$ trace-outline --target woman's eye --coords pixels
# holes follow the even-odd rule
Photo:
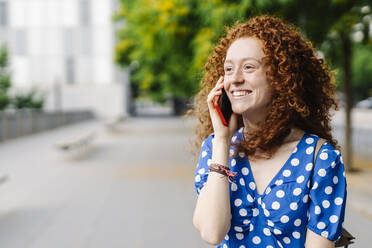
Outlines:
[[[230,67],[226,67],[225,70],[225,72],[231,72],[232,70],[232,68]]]
[[[244,68],[244,70],[249,70],[253,68],[253,67],[249,65],[245,65]]]

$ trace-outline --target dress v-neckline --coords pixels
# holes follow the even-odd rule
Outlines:
[[[264,197],[268,188],[271,187],[272,184],[278,180],[279,180],[278,176],[282,175],[283,171],[284,171],[294,155],[295,151],[298,151],[298,148],[299,146],[302,142],[307,134],[306,131],[302,136],[300,140],[298,142],[295,147],[286,161],[282,166],[278,172],[277,172],[266,186],[263,191],[262,194],[258,193],[257,186],[256,182],[254,178],[253,173],[249,159],[247,158],[248,168],[250,172],[249,174],[255,187],[254,188],[254,194],[262,198]]]

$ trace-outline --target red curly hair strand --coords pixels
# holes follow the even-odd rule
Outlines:
[[[224,74],[224,63],[228,49],[235,40],[248,37],[257,38],[262,42],[264,55],[263,61],[267,66],[267,80],[273,91],[272,99],[266,119],[260,124],[258,129],[245,133],[245,140],[237,145],[238,152],[243,151],[253,158],[257,149],[264,151],[265,157],[270,158],[288,135],[293,126],[326,139],[331,144],[338,149],[337,141],[332,136],[330,123],[331,119],[330,109],[338,110],[338,105],[334,97],[335,89],[332,73],[322,58],[317,57],[317,53],[310,42],[304,39],[298,29],[277,18],[266,16],[260,16],[249,19],[246,23],[239,23],[227,30],[227,34],[214,49],[205,66],[205,72],[200,84],[200,90],[195,99],[195,109],[190,112],[200,120],[195,130],[196,134],[195,147],[199,151],[201,142],[212,133],[213,129],[206,100],[209,93],[215,85],[219,77]],[[239,116],[239,128],[243,126],[242,116]]]

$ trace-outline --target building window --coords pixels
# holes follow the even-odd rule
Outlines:
[[[66,78],[66,83],[69,84],[74,84],[75,82],[75,59],[72,57],[67,57],[65,60]]]
[[[19,30],[15,30],[15,37],[14,50],[14,54],[18,56],[26,56],[27,54],[27,33],[25,29],[17,29]]]
[[[64,55],[69,57],[75,55],[76,51],[76,38],[74,29],[70,28],[67,28],[63,30],[64,51]]]
[[[80,0],[79,3],[79,10],[80,24],[83,26],[89,26],[91,23],[91,1],[89,0]]]
[[[0,26],[7,26],[8,24],[8,2],[1,1],[0,4]]]
[[[80,54],[83,56],[91,56],[92,52],[92,34],[91,29],[87,28],[83,28],[79,30],[80,40]]]

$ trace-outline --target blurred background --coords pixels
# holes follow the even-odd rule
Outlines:
[[[196,158],[190,153],[196,120],[182,116],[192,105],[193,97],[198,91],[204,65],[219,39],[225,32],[225,27],[259,14],[275,15],[297,26],[334,71],[340,110],[333,113],[332,125],[334,135],[341,145],[348,183],[347,213],[344,225],[357,239],[353,247],[371,247],[368,232],[372,227],[372,105],[372,2],[365,0],[203,0],[0,0],[0,246],[6,248],[85,247],[212,247],[204,244],[192,224],[192,214],[196,198],[193,181]]]

